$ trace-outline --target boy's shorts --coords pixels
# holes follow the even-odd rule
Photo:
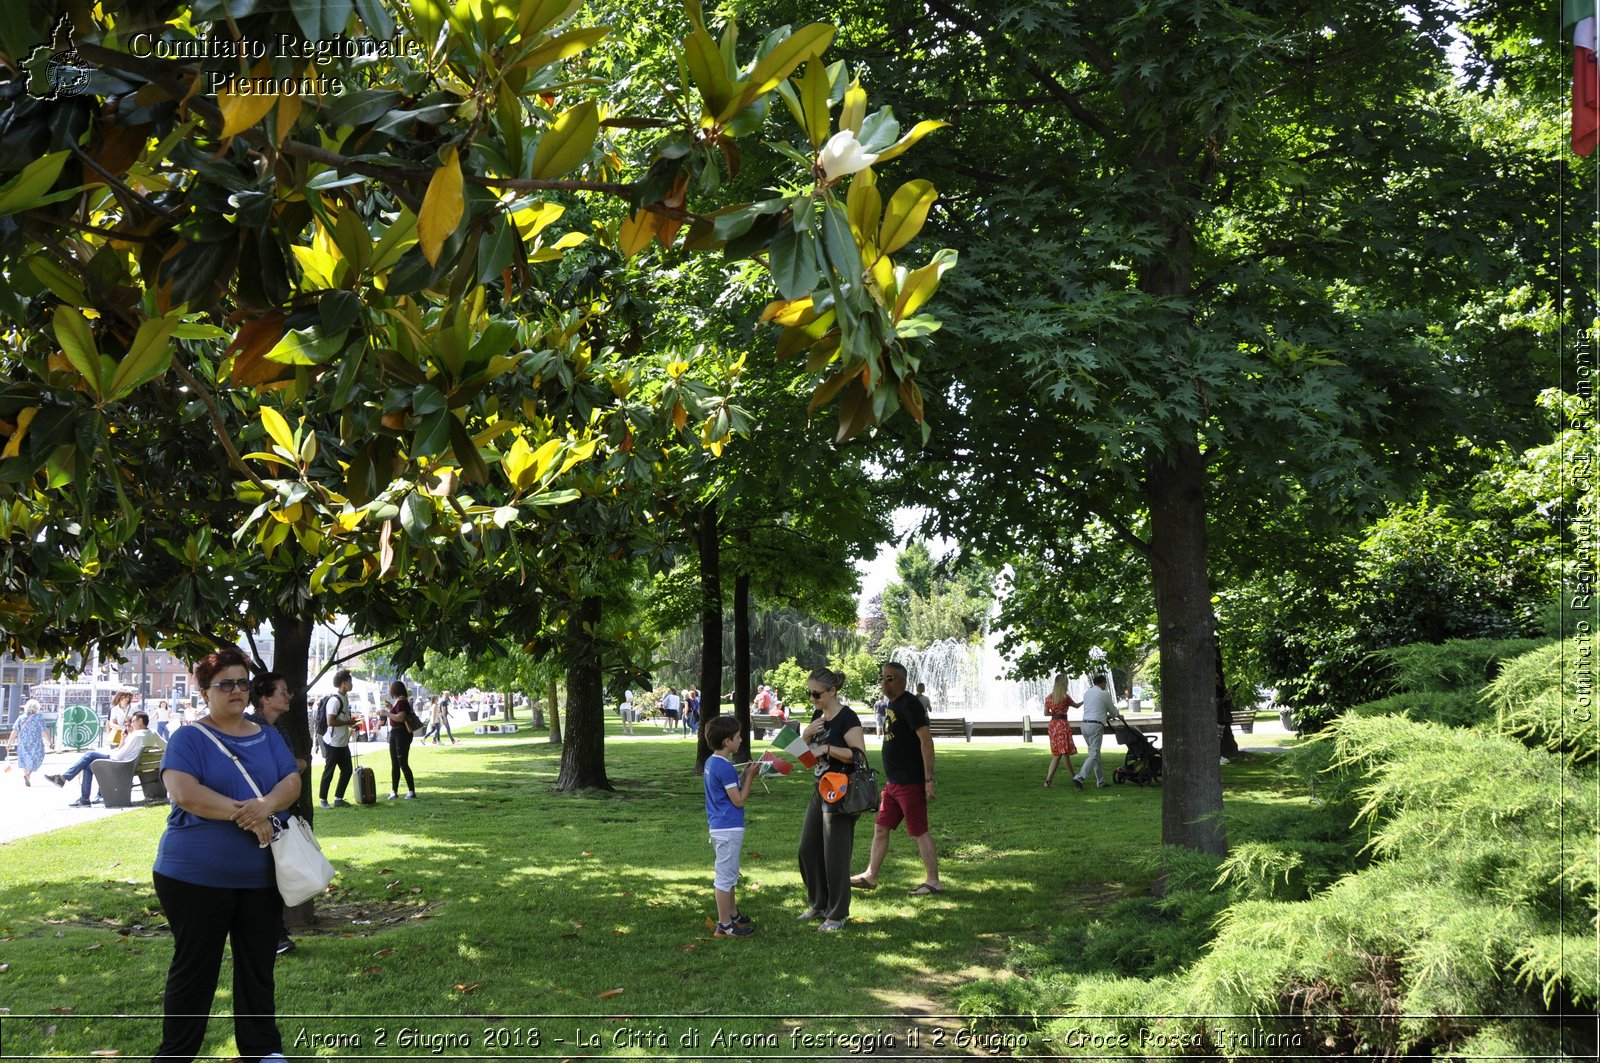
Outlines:
[[[744,832],[744,828],[726,828],[711,831],[710,838],[715,854],[714,877],[714,888],[719,891],[730,892],[735,888],[740,875],[740,857]]]
[[[926,793],[924,783],[906,784],[887,782],[883,785],[879,811],[874,823],[891,831],[904,820],[909,837],[918,837],[928,832]]]

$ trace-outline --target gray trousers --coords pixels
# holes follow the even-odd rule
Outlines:
[[[798,853],[799,864],[810,907],[822,913],[825,919],[842,921],[848,918],[851,898],[850,876],[853,853],[853,835],[859,815],[824,812],[820,795],[813,784],[811,798],[804,818]]]
[[[1101,766],[1101,744],[1106,725],[1095,721],[1084,721],[1081,728],[1088,755],[1074,778],[1086,780],[1092,767],[1097,786],[1106,786]]]

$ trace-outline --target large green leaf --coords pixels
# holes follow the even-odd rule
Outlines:
[[[546,130],[535,148],[529,174],[533,179],[549,179],[560,176],[578,167],[592,151],[599,127],[598,107],[591,101],[584,101],[560,115]]]
[[[30,163],[13,179],[0,187],[0,217],[40,206],[59,177],[69,154],[66,150],[46,154]]]
[[[148,319],[142,323],[128,352],[120,362],[106,390],[106,399],[113,401],[123,398],[136,388],[164,372],[172,360],[171,339],[173,333],[182,322],[181,315],[173,314],[158,318]]]

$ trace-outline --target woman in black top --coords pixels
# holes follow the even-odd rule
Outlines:
[[[818,929],[828,933],[841,929],[849,915],[850,897],[849,877],[853,853],[853,834],[859,815],[827,811],[814,785],[802,829],[798,855],[802,877],[807,891],[808,906],[799,918],[803,920],[823,919]],[[811,721],[801,733],[819,757],[816,775],[831,771],[848,773],[856,755],[865,756],[864,731],[856,712],[840,703],[838,693],[845,676],[827,669],[817,669],[808,676],[807,686],[815,711]]]
[[[390,684],[389,692],[393,701],[384,714],[390,722],[389,747],[391,762],[391,793],[388,799],[395,799],[398,795],[399,780],[403,774],[407,787],[405,798],[410,799],[416,796],[413,776],[409,761],[409,754],[412,741],[411,724],[417,719],[407,694],[407,688],[401,680],[395,680]]]

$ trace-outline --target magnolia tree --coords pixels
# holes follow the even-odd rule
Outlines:
[[[0,17],[0,46],[13,74],[1,113],[0,200],[0,625],[12,650],[44,655],[154,641],[194,654],[261,622],[275,627],[279,668],[301,689],[312,623],[335,610],[391,643],[396,664],[491,636],[561,656],[584,688],[571,705],[563,786],[604,785],[596,651],[608,638],[598,609],[608,561],[633,557],[685,452],[716,454],[743,425],[736,396],[747,353],[671,342],[623,327],[622,292],[669,284],[639,260],[698,252],[761,264],[777,297],[767,309],[782,357],[800,356],[817,379],[811,409],[838,399],[841,440],[903,409],[921,422],[916,342],[938,326],[921,309],[954,259],[947,251],[912,269],[895,261],[922,226],[936,193],[926,180],[880,187],[880,171],[938,125],[903,126],[842,64],[823,59],[835,31],[819,23],[745,40],[730,23],[714,37],[696,0],[688,0],[675,81],[646,89],[596,60],[609,29],[573,20],[581,2],[410,4],[363,0],[292,4],[107,2],[95,6],[40,4]],[[778,153],[774,187],[753,203],[720,200],[748,150]]]

